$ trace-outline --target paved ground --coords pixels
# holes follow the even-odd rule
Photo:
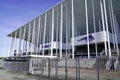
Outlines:
[[[51,80],[49,79],[41,78],[37,76],[29,75],[20,73],[12,72],[1,69],[0,70],[0,80]]]
[[[1,69],[0,70],[0,80],[52,80],[54,79],[40,78],[40,75],[34,76],[36,75],[28,75],[23,73],[13,72]],[[107,71],[108,72],[100,71],[100,80],[120,80],[120,73],[113,72]],[[97,78],[96,71],[92,70],[82,70],[81,68],[81,80],[97,80]],[[58,78],[63,79],[61,78],[65,78],[65,72],[61,70],[63,69],[59,69],[59,74]],[[75,74],[74,69],[68,71],[68,76],[71,77],[75,77]],[[53,69],[51,72],[51,77],[55,75],[55,73]],[[45,73],[44,71],[44,75],[48,73],[47,72]],[[70,80],[76,80],[74,79],[67,79]],[[39,72],[38,72],[39,74],[41,73]]]

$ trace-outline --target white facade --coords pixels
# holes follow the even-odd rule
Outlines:
[[[96,56],[100,54],[97,54],[101,52],[104,50],[105,55],[109,55],[110,58],[113,55],[112,50],[116,50],[116,54],[119,55],[119,48],[120,38],[119,40],[120,33],[120,29],[119,22],[120,24],[119,16],[117,13],[118,10],[113,8],[119,6],[114,4],[113,0],[64,0],[58,4],[54,7],[47,11],[43,14],[34,19],[17,30],[13,32],[7,36],[12,37],[11,42],[10,55],[14,54],[14,50],[18,50],[18,54],[22,54],[26,52],[29,53],[33,52],[34,54],[39,55],[57,56],[61,59],[65,57],[72,56],[72,58],[74,58],[76,53],[78,52],[82,52],[87,53],[87,57],[89,58],[92,56]],[[94,53],[96,54],[94,55],[90,55]],[[116,0],[116,2],[120,2],[118,1]]]

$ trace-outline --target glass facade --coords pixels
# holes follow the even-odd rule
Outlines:
[[[43,14],[39,16],[33,20],[26,24],[22,27],[7,36],[9,36],[15,38],[20,38],[18,47],[19,45],[18,51],[22,50],[25,51],[23,49],[27,50],[27,52],[36,52],[36,54],[40,52],[40,54],[57,55],[58,53],[61,59],[64,56],[61,54],[73,54],[77,51],[87,52],[88,58],[90,58],[90,54],[92,53],[100,52],[104,49],[107,55],[109,50],[109,56],[111,56],[111,49],[117,49],[117,52],[118,50],[118,45],[119,43],[117,31],[119,34],[119,29],[120,19],[119,21],[120,13],[119,15],[120,9],[119,10],[120,1],[118,0],[92,0],[64,0],[56,6],[47,11]],[[104,40],[104,38],[101,42],[97,41],[97,40],[91,43],[91,39],[89,39],[89,35],[96,35],[100,33],[104,33],[105,30],[106,39],[108,40]],[[74,41],[78,38],[83,36],[87,36],[86,39],[86,44],[77,43],[81,45],[75,45],[76,42]],[[98,36],[95,36],[91,38],[93,39],[97,37]],[[103,47],[101,50],[101,46],[103,46]],[[67,52],[69,49],[69,53]],[[120,54],[119,53],[119,52],[116,53]],[[74,59],[74,56],[72,56],[73,57]],[[117,27],[116,25],[117,23]]]

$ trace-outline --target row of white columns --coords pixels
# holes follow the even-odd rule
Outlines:
[[[35,48],[35,45],[37,49],[37,51],[41,50],[44,51],[42,53],[43,56],[44,54],[44,52],[45,50],[43,46],[43,50],[41,48],[41,46],[39,50],[38,45],[40,45],[39,41],[40,43],[42,39],[39,39],[43,37],[43,42],[42,40],[43,44],[44,47],[45,43],[46,30],[46,26],[47,22],[46,24],[47,20],[47,13],[45,13],[45,18],[44,27],[44,31],[43,35],[39,34],[42,28],[41,27],[41,17],[39,17],[39,26],[36,26],[35,24],[35,20],[33,20],[33,28],[31,26],[32,23],[31,22],[27,24],[29,24],[29,26],[28,25],[27,27],[29,27],[29,29],[30,30],[26,30],[26,27],[26,26],[25,26],[21,28],[20,27],[19,34],[19,39],[20,37],[19,41],[19,45],[18,50],[19,48],[19,54],[22,47],[24,49],[22,49],[24,53],[26,50],[27,47],[28,49],[28,51],[32,52],[32,49],[33,51],[34,53],[35,49],[33,50],[33,47]],[[51,56],[53,56],[53,48],[54,34],[54,7],[52,10],[52,24],[51,39]],[[15,37],[13,37],[14,36],[14,35],[11,34],[11,38],[12,37],[14,38],[12,38],[11,43],[10,52],[9,52],[11,56],[11,53],[13,53],[16,46],[15,47],[16,43],[15,45],[16,41],[16,39],[17,31],[15,32]],[[36,30],[35,32],[36,27],[38,27],[38,31],[37,36],[38,34],[37,39],[37,44],[36,46],[35,43],[35,38],[36,38],[35,34]],[[26,40],[25,40],[27,36],[26,37],[26,32],[28,31],[28,40],[27,38],[28,42],[26,43],[27,45],[26,47],[25,44]],[[62,35],[60,36],[61,40],[61,52],[62,50]],[[62,51],[60,55],[61,59],[62,57]],[[62,16],[63,18],[62,14],[63,15],[61,10],[61,18]],[[31,28],[32,28],[32,32],[31,33]],[[61,30],[62,33],[62,28]],[[62,27],[62,25],[60,26]],[[62,20],[61,21],[62,23]],[[33,40],[30,40],[31,39]]]
[[[111,9],[109,10],[111,14],[110,13],[111,22],[113,27],[112,30],[115,36],[113,38],[115,42],[114,44],[117,51],[117,55],[119,55],[118,40],[117,39],[117,31],[116,33],[117,30],[116,29],[117,25],[115,25],[116,21],[115,20],[115,16],[113,10],[112,0],[108,0],[109,4],[110,4],[109,8]]]
[[[106,7],[106,0],[100,0],[100,4],[101,12],[102,21],[103,31],[106,31],[105,36],[106,34],[107,43],[106,41],[104,42],[105,50],[105,54],[110,56],[109,57],[113,56],[112,55],[110,41],[109,30],[108,26],[109,28],[108,23],[108,18],[107,20],[108,17]],[[118,56],[119,54],[118,43],[117,39],[116,30],[115,31],[116,26],[115,25],[113,9],[112,4],[112,0],[110,0],[110,4],[109,4],[111,7],[110,6],[111,10],[110,8],[111,12],[109,13],[112,13],[112,18],[110,18],[114,20],[113,21],[114,26],[112,26],[114,29],[113,36],[115,32],[115,37],[112,38],[115,39],[116,44],[113,45],[116,45],[117,51]],[[74,47],[74,9],[73,0],[72,1],[72,53],[73,55],[72,55],[74,59],[74,50],[75,50]],[[89,0],[85,0],[85,9],[86,23],[86,32],[88,37],[89,35],[89,29],[88,26],[89,28],[88,21],[88,9],[86,8],[88,8],[87,4],[88,2],[87,1]],[[94,5],[94,1],[92,0],[93,15],[93,20],[94,28],[94,32],[96,32],[96,27],[95,29],[96,25],[95,27],[96,24],[95,23],[95,18]],[[87,36],[87,48],[88,58],[90,58],[90,48],[89,43],[89,39]],[[95,42],[96,55],[97,57],[97,43]]]
[[[102,22],[103,31],[105,31],[105,25],[104,16],[103,9],[103,5],[101,1],[101,0],[100,1],[101,12]],[[105,53],[107,56],[107,46],[106,42],[104,42],[105,49]],[[105,33],[105,35],[106,35],[106,34]]]
[[[106,46],[106,42],[105,41],[105,46],[106,56],[107,54],[107,46],[108,44],[108,51],[109,55],[108,53],[110,59],[112,55],[110,41],[109,31],[108,26],[109,28],[108,23],[108,18],[107,20],[108,17],[106,7],[106,1],[105,0],[101,0],[100,5],[101,3],[101,8],[102,16],[103,20],[102,18],[103,23],[104,27],[103,25],[104,29],[106,29],[106,30],[107,44]],[[108,5],[109,9],[110,19],[112,25],[111,26],[112,32],[114,36],[112,36],[113,42],[114,49],[116,45],[117,55],[119,55],[119,52],[117,39],[116,32],[115,28],[116,28],[115,23],[114,19],[115,21],[113,10],[112,4],[112,0],[108,0]],[[102,3],[103,3],[103,4],[102,5]],[[114,41],[115,41],[115,42],[114,43]]]
[[[39,45],[41,44],[40,41],[44,47],[45,44],[46,38],[47,23],[48,13],[45,13],[44,16],[44,26],[41,26],[41,22],[42,20],[41,16],[39,17],[38,18],[38,27],[36,24],[36,19],[33,20],[33,25],[32,27],[32,22],[28,23],[28,26],[26,25],[23,27],[19,29],[19,35],[20,41],[19,39],[19,44],[18,49],[20,54],[21,47],[23,51],[24,52],[25,52],[27,47],[28,50],[26,51],[31,52],[36,52],[36,54],[37,56],[37,52],[41,51],[42,50],[42,54],[43,56],[45,52],[45,48],[43,47],[41,48]],[[106,34],[107,42],[104,42],[105,49],[105,53],[107,56],[109,52],[109,57],[111,57],[112,53],[111,54],[111,49],[109,33],[108,26],[109,28],[108,23],[106,5],[106,1],[104,0],[100,0],[100,4],[101,12],[102,23],[103,31],[106,31],[105,36]],[[117,54],[119,54],[118,44],[116,32],[115,18],[114,16],[112,4],[112,0],[108,0],[110,4],[109,3],[110,8],[109,9],[111,16],[111,20],[113,27],[113,29],[111,25],[112,31],[114,34],[115,32],[115,36],[113,36],[114,46],[117,50]],[[63,18],[63,1],[60,5],[60,19],[61,17],[60,24],[60,37],[59,35],[60,42],[59,51],[60,55],[60,59],[62,58],[63,50]],[[75,25],[75,21],[74,6],[74,0],[71,0],[71,5],[72,27],[72,42],[71,40],[72,46],[72,58],[74,59],[75,46],[74,44],[75,34],[74,29]],[[52,14],[51,21],[52,19],[51,26],[51,33],[50,31],[51,37],[49,41],[51,42],[50,55],[51,56],[53,56],[53,46],[55,35],[54,37],[55,31],[54,33],[55,25],[54,19],[55,17],[55,8],[52,9]],[[89,36],[88,13],[88,0],[85,0],[85,10],[86,30],[87,35],[88,37]],[[15,36],[14,37],[11,41],[10,55],[12,52],[13,54],[14,49],[17,49],[15,48],[16,43],[16,39],[18,36],[18,32],[16,31],[14,35],[12,34],[11,33],[11,37]],[[93,16],[94,32],[96,33],[95,13],[94,4],[94,0],[92,0],[92,6]],[[67,5],[66,7],[66,42],[68,42],[68,34],[67,27],[68,29],[67,18]],[[90,58],[90,50],[89,39],[87,36],[87,47],[88,58]],[[95,42],[96,55],[97,57],[97,42]],[[58,29],[58,23],[59,19],[57,14],[57,16],[57,31]],[[44,35],[40,34],[42,30],[42,28],[44,30],[43,34]],[[66,46],[66,56],[67,54],[67,44]],[[26,32],[28,32],[28,36],[26,36]],[[57,54],[57,48],[56,50],[56,56]],[[57,40],[58,35],[56,35]],[[30,28],[29,29],[29,30],[26,29]],[[57,13],[58,15],[58,10]],[[36,41],[37,38],[37,43]],[[57,32],[56,34],[58,34]],[[37,33],[37,37],[36,35]]]

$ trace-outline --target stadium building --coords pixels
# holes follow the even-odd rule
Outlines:
[[[9,54],[9,56],[14,56],[31,55],[35,56],[54,57],[58,57],[61,59],[65,57],[71,58],[75,58],[77,56],[88,58],[94,57],[97,56],[107,55],[110,57],[113,55],[119,55],[120,41],[120,0],[63,0],[55,6],[50,9],[36,18],[35,18],[18,29],[14,31],[7,36],[11,38],[11,44]]]

